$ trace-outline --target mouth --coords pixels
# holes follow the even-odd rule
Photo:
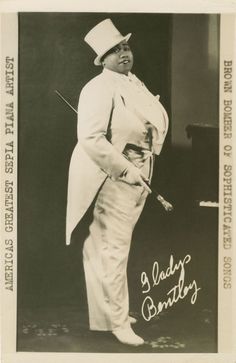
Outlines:
[[[118,63],[121,64],[126,64],[130,63],[130,61],[126,59],[127,60],[124,60]]]

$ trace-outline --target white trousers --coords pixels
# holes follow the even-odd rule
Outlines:
[[[136,223],[143,209],[146,199],[148,193],[140,186],[133,186],[120,181],[113,181],[108,177],[98,194],[94,208],[93,215],[93,220],[90,226],[89,235],[85,241],[83,251],[83,259],[86,283],[89,314],[89,324],[91,330],[97,330],[108,331],[123,327],[129,326],[129,300],[127,280],[127,264],[133,230]]]

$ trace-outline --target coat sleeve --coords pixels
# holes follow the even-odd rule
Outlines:
[[[78,108],[78,140],[85,151],[94,162],[113,179],[117,179],[131,164],[107,139],[107,134],[109,126],[112,121],[113,99],[113,94],[112,89],[95,79],[88,83],[84,88],[81,93]]]

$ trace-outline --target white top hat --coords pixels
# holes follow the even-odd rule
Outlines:
[[[97,54],[97,56],[94,61],[94,65],[101,65],[101,60],[102,56],[112,48],[124,40],[128,41],[131,35],[131,32],[125,36],[122,35],[114,25],[110,19],[107,19],[97,24],[94,28],[92,28],[89,32],[84,39],[89,45]]]

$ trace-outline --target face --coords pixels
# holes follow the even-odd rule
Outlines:
[[[103,58],[102,63],[104,67],[112,71],[120,73],[125,74],[127,75],[130,70],[132,69],[133,63],[133,55],[131,50],[127,42],[123,41],[117,45],[107,52]]]

